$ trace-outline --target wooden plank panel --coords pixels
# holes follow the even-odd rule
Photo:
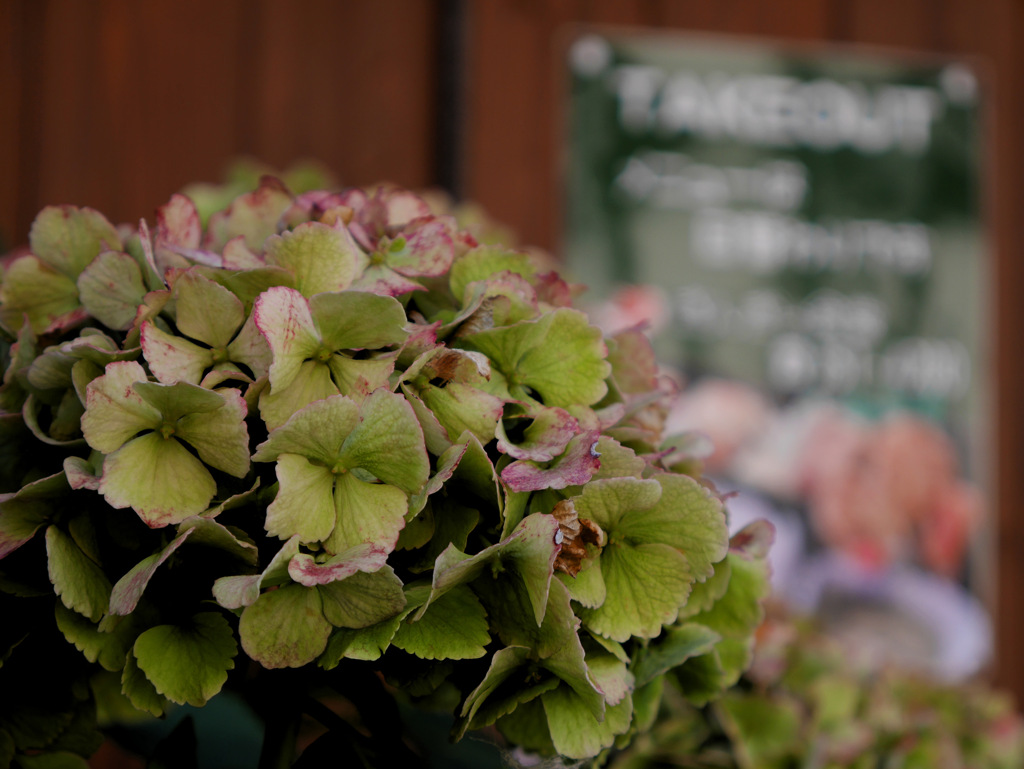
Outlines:
[[[658,0],[660,7],[658,15],[664,25],[669,27],[732,34],[764,36],[798,40],[818,40],[824,36],[828,28],[832,4],[826,0],[789,0],[777,3],[765,3],[758,0],[722,0],[713,4],[696,0]]]
[[[247,113],[253,136],[253,152],[279,167],[304,157],[318,158],[339,174],[345,183],[364,184],[386,179],[416,188],[433,182],[435,174],[431,158],[434,143],[437,3],[418,0],[382,0],[372,3],[337,3],[330,0],[306,0],[300,14],[289,0],[262,0],[260,33],[252,48],[247,68],[261,85]]]
[[[1019,96],[1024,90],[1024,60],[1019,43],[1024,27],[1024,6],[1014,0],[988,0],[980,5],[989,9],[990,23],[984,37],[991,42],[988,51],[995,65],[994,139],[991,168],[993,173],[993,214],[996,234],[997,264],[995,288],[997,336],[996,341],[996,488],[998,505],[996,627],[997,658],[994,673],[995,681],[1011,690],[1020,702],[1024,702],[1024,663],[1019,652],[1024,645],[1024,557],[1024,475],[1021,471],[1024,447],[1024,358],[1021,354],[1020,329],[1024,328],[1024,310],[1019,295],[1024,282],[1024,222],[1020,214],[1020,201],[1024,196],[1024,156],[1019,139],[1024,127],[1024,107]]]
[[[0,252],[5,251],[23,238],[18,232],[17,214],[22,166],[21,156],[19,151],[21,143],[21,106],[24,92],[21,86],[25,76],[28,41],[24,6],[13,3],[0,3],[0,169],[4,181],[0,186]]]
[[[564,83],[560,75],[556,35],[568,24],[582,18],[582,5],[577,1],[513,0],[506,2],[472,2],[469,7],[469,27],[466,164],[467,196],[482,204],[494,216],[513,227],[525,242],[553,248],[556,236],[558,192],[557,169],[558,137],[555,116]]]
[[[939,11],[944,4],[941,0],[858,0],[850,4],[847,11],[848,25],[847,32],[851,41],[883,46],[904,47],[920,50],[937,50],[941,42]]]

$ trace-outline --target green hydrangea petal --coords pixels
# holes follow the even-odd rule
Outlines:
[[[324,547],[330,553],[339,553],[363,543],[369,543],[390,552],[395,548],[399,534],[405,523],[405,516],[408,510],[408,496],[398,488],[385,484],[366,483],[350,472],[338,475],[334,491],[334,502],[336,513],[336,524],[329,537],[324,538]]]
[[[80,308],[78,289],[74,280],[48,266],[33,256],[29,255],[17,259],[7,268],[0,286],[0,323],[13,335],[22,325],[23,318],[27,316],[32,330],[36,333],[42,333],[62,319],[71,315]]]
[[[161,416],[158,410],[144,401],[133,387],[136,382],[146,382],[146,374],[142,366],[132,360],[108,364],[104,375],[92,381],[86,389],[86,411],[82,418],[82,431],[89,445],[98,451],[109,455],[142,430],[155,429],[160,425]]]
[[[340,458],[347,468],[363,468],[385,483],[411,494],[422,490],[429,476],[430,468],[422,431],[411,406],[402,396],[382,388],[372,392],[360,406],[360,421],[345,441]]]
[[[156,571],[189,537],[194,532],[190,529],[180,533],[160,551],[145,558],[128,571],[113,587],[110,598],[110,612],[114,615],[129,615],[135,610],[142,595]]]
[[[82,304],[89,313],[110,329],[127,330],[135,320],[137,309],[147,291],[139,265],[133,257],[122,252],[106,251],[99,254],[77,279],[77,286]]]
[[[339,391],[332,379],[328,366],[313,360],[303,362],[296,375],[289,385],[282,388],[271,386],[269,391],[263,391],[259,401],[260,414],[269,429],[273,430],[281,426],[298,411],[317,401],[339,395]]]
[[[223,348],[229,344],[246,319],[244,304],[228,289],[190,269],[178,277],[174,285],[176,304],[175,322],[180,333],[214,348]]]
[[[332,634],[325,650],[318,660],[318,664],[323,668],[329,670],[337,666],[343,658],[371,661],[377,661],[388,648],[400,624],[401,618],[397,616],[372,626],[358,629],[337,628]]]
[[[361,400],[369,393],[379,388],[388,386],[397,358],[397,352],[385,356],[363,359],[356,359],[338,354],[332,355],[327,363],[333,380],[340,392]]]
[[[332,467],[340,458],[342,446],[359,421],[359,406],[350,398],[340,394],[311,403],[293,414],[285,424],[272,431],[267,440],[257,447],[253,460],[259,462],[272,461],[282,454],[298,454]]]
[[[348,288],[365,263],[366,259],[344,225],[329,226],[318,222],[304,222],[291,231],[269,237],[265,243],[267,263],[288,269],[295,277],[295,287],[304,295],[308,297],[324,292],[333,292]]]
[[[664,544],[630,544],[611,542],[601,552],[601,569],[607,592],[605,602],[598,609],[582,609],[580,614],[585,624],[595,632],[623,643],[631,637],[654,638],[660,634],[664,625],[674,622],[691,589],[693,577],[686,557],[676,549]]]
[[[163,716],[169,704],[168,700],[157,692],[154,686],[139,667],[134,655],[130,649],[126,656],[125,665],[121,675],[122,691],[136,709],[147,712],[156,717]]]
[[[471,250],[454,261],[449,272],[449,286],[457,301],[464,302],[466,289],[472,283],[486,280],[498,273],[508,271],[530,280],[537,272],[527,254],[503,249],[499,247],[484,246]]]
[[[334,528],[336,516],[333,492],[335,477],[328,468],[313,464],[305,457],[293,454],[283,454],[277,458],[276,474],[280,485],[276,498],[267,508],[266,527],[268,534],[284,539],[297,535],[302,542],[315,542],[325,540]]]
[[[218,392],[223,398],[223,405],[211,412],[194,412],[182,416],[175,425],[175,436],[193,447],[206,464],[239,478],[246,476],[250,466],[249,437],[245,421],[247,406],[240,392],[234,389],[223,389]]]
[[[169,384],[181,381],[198,385],[202,379],[204,372],[214,364],[213,352],[186,339],[164,332],[152,322],[146,321],[141,326],[141,342],[143,353],[152,372],[159,382]]]
[[[304,361],[316,356],[321,348],[321,341],[313,320],[307,300],[297,290],[282,286],[266,289],[256,300],[253,311],[255,324],[266,339],[272,351],[273,362],[269,370],[271,386],[279,389],[288,387],[298,375]]]
[[[310,310],[325,346],[333,351],[340,350],[377,349],[400,344],[408,338],[406,314],[402,305],[392,297],[377,295],[360,291],[344,291],[319,294],[309,300]]]
[[[552,742],[559,754],[574,759],[586,759],[597,755],[601,750],[611,747],[614,743],[616,735],[623,733],[629,728],[632,716],[632,701],[628,696],[616,705],[606,709],[604,720],[598,721],[578,696],[568,687],[562,686],[541,696],[551,735]]]
[[[102,214],[92,209],[65,205],[45,207],[37,216],[30,229],[29,241],[32,252],[42,261],[54,269],[75,280],[100,252],[106,250],[121,250],[122,243],[116,229]]]
[[[216,484],[206,467],[176,440],[163,438],[159,433],[152,432],[133,439],[105,459],[100,489],[108,504],[116,508],[132,507],[148,525],[155,528],[177,523],[206,509],[216,492]]]

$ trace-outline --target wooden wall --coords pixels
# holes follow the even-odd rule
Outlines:
[[[0,242],[21,243],[37,210],[47,202],[92,205],[120,222],[148,215],[187,181],[217,179],[229,157],[246,153],[280,166],[296,158],[317,157],[349,184],[386,179],[413,187],[448,181],[519,231],[525,241],[556,249],[559,235],[559,149],[557,116],[562,85],[555,44],[559,31],[572,22],[643,25],[808,42],[865,44],[984,58],[990,63],[992,115],[990,208],[996,254],[996,485],[999,521],[996,679],[1024,699],[1024,663],[1016,653],[1024,640],[1024,471],[1024,362],[1015,337],[1024,326],[1024,304],[1016,296],[1024,287],[1024,220],[1017,210],[1024,197],[1024,107],[1024,0],[425,0],[0,0]],[[459,81],[462,98],[452,101],[439,76],[452,53],[445,16],[461,12],[464,43]],[[439,157],[449,160],[451,115],[459,117],[458,172],[439,167]]]

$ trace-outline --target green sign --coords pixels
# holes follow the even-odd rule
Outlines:
[[[988,260],[980,211],[981,136],[978,82],[965,64],[817,49],[812,53],[763,46],[656,35],[604,36],[587,33],[570,47],[571,92],[569,112],[566,253],[570,273],[588,284],[591,297],[608,297],[619,284],[653,285],[662,295],[671,319],[655,341],[662,360],[681,365],[690,375],[715,374],[751,382],[784,400],[813,394],[837,398],[873,416],[895,407],[913,409],[945,423],[957,436],[966,440],[983,412]]]

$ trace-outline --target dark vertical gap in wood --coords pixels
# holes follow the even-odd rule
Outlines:
[[[16,177],[20,186],[16,206],[14,243],[26,242],[29,224],[36,216],[41,187],[41,175],[43,108],[43,84],[48,50],[44,33],[50,6],[50,0],[26,0],[18,4],[23,10],[22,23],[23,37],[19,43],[22,47],[20,60],[22,77],[19,110],[21,122]]]
[[[436,141],[433,175],[436,183],[456,199],[461,199],[464,193],[463,164],[466,127],[466,43],[467,17],[466,0],[438,0],[434,14],[437,45],[436,65],[438,74],[435,85],[436,97],[434,101]]]

